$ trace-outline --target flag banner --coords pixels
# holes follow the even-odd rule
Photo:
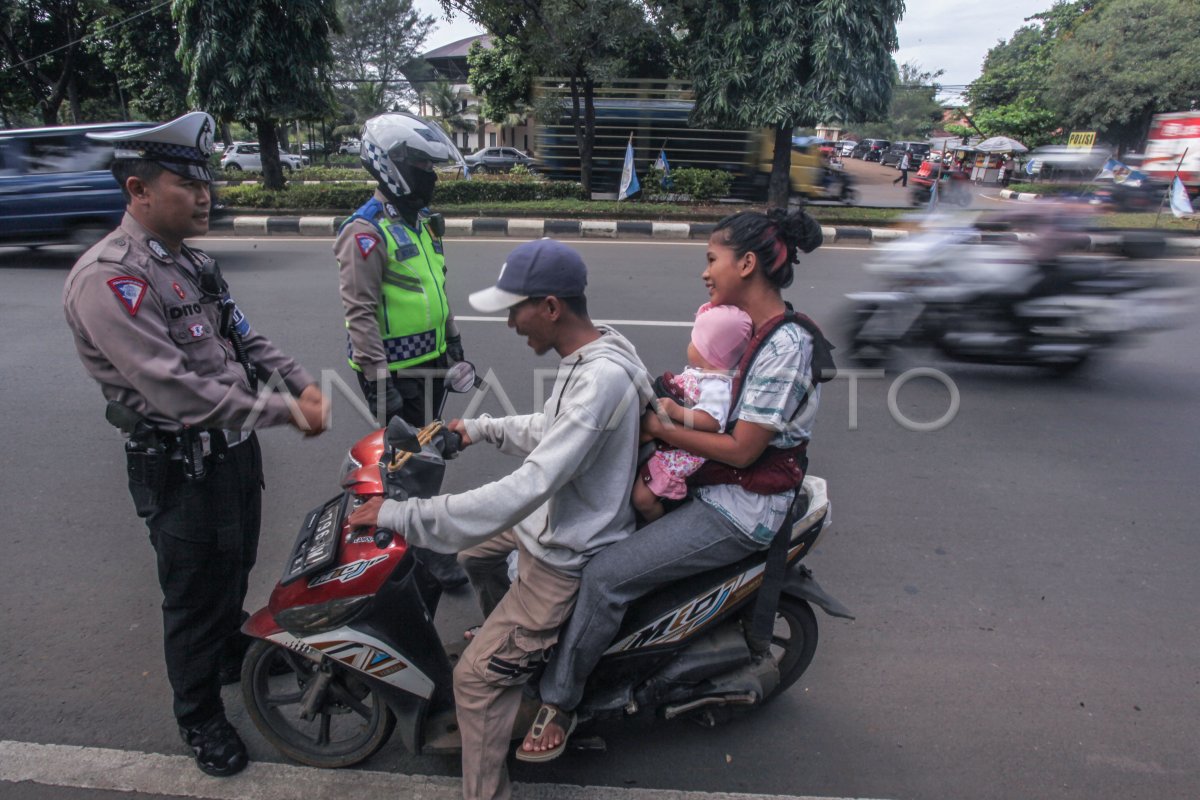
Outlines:
[[[654,165],[656,169],[662,172],[661,184],[663,188],[668,189],[672,188],[673,181],[670,176],[670,167],[665,152],[665,148],[661,149],[658,157]]]
[[[632,145],[632,132],[627,146],[618,195],[618,200],[627,199],[640,191],[640,184],[634,166],[634,153]]]
[[[1170,204],[1173,215],[1178,218],[1180,217],[1193,215],[1195,213],[1189,196],[1185,186],[1177,174],[1172,181],[1170,196]]]
[[[935,180],[933,181],[927,211],[931,213],[936,210],[938,201],[938,195],[940,180],[940,176],[935,176]]]
[[[1113,158],[1109,158],[1102,167],[1099,173],[1095,176],[1095,180],[1103,180],[1107,179],[1117,181],[1117,175],[1120,174],[1123,178],[1129,171],[1125,165]]]

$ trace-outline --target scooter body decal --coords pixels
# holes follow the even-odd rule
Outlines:
[[[758,565],[725,581],[704,594],[678,607],[614,644],[606,653],[621,652],[677,642],[688,637],[702,628],[730,603],[739,601],[758,586],[764,566]]]
[[[401,690],[426,698],[432,695],[435,683],[419,669],[398,655],[392,646],[352,628],[343,627],[332,631],[303,637],[302,644],[350,668],[381,680]]]

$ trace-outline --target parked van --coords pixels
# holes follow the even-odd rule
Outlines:
[[[0,130],[0,245],[38,246],[67,243],[83,248],[88,247],[118,225],[124,213],[125,202],[119,186],[109,171],[114,151],[113,145],[90,140],[85,135],[90,132],[108,132],[152,127],[155,123],[125,122],[117,123],[10,130]]]
[[[924,142],[900,141],[891,144],[881,157],[880,163],[885,166],[898,166],[904,155],[908,152],[910,159],[910,168],[915,169],[927,158],[930,152],[930,145]]]

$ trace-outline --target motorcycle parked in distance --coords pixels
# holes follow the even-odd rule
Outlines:
[[[461,750],[452,689],[452,668],[466,643],[441,643],[423,584],[414,577],[414,560],[401,533],[381,529],[351,530],[346,521],[350,512],[367,498],[380,495],[397,500],[438,494],[447,461],[457,456],[461,439],[438,420],[418,432],[398,417],[352,446],[343,464],[340,493],[307,514],[268,605],[249,617],[242,630],[255,640],[244,658],[241,685],[249,716],[261,733],[284,755],[307,765],[330,768],[352,766],[378,751],[398,727],[403,746],[414,754]],[[713,726],[736,708],[759,706],[784,692],[804,673],[814,656],[818,634],[813,603],[832,615],[850,618],[849,612],[821,589],[802,562],[831,520],[824,479],[809,476],[794,500],[786,579],[780,594],[769,652],[753,655],[747,640],[748,618],[763,578],[766,552],[668,586],[633,603],[615,640],[590,679],[578,711],[581,721],[604,717],[686,717]],[[447,381],[455,390],[469,391],[473,372]]]
[[[887,368],[904,347],[932,346],[951,359],[986,363],[1042,366],[1061,373],[1076,369],[1106,349],[1144,333],[1174,326],[1189,312],[1191,293],[1166,272],[1135,266],[1127,257],[1092,254],[1062,253],[1039,259],[1032,248],[1019,243],[980,243],[980,233],[967,227],[928,230],[886,247],[865,269],[883,280],[882,290],[847,294],[851,304],[844,314],[842,327],[847,357],[865,368]],[[1043,231],[1041,237],[1054,237],[1053,231]]]
[[[973,201],[969,178],[959,171],[947,171],[941,164],[927,160],[921,166],[914,176],[910,177],[910,204],[915,207],[928,204],[931,200],[934,183],[938,183],[939,202],[951,204],[964,208],[969,208]]]

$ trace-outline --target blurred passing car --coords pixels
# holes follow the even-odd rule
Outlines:
[[[222,157],[220,163],[222,169],[230,171],[262,172],[261,148],[258,143],[236,142],[228,148]],[[308,158],[296,155],[291,155],[281,148],[279,154],[281,166],[285,172],[300,169],[308,163]]]
[[[529,169],[533,169],[535,161],[532,157],[521,151],[511,147],[489,147],[465,156],[466,163],[471,172],[481,174],[491,172],[506,172],[519,164]]]
[[[109,132],[152,127],[155,123],[128,122],[0,131],[0,245],[21,245],[35,247],[51,244],[72,244],[80,248],[89,247],[119,224],[125,209],[125,202],[119,186],[109,171],[114,152],[112,145],[86,139],[87,132]]]

